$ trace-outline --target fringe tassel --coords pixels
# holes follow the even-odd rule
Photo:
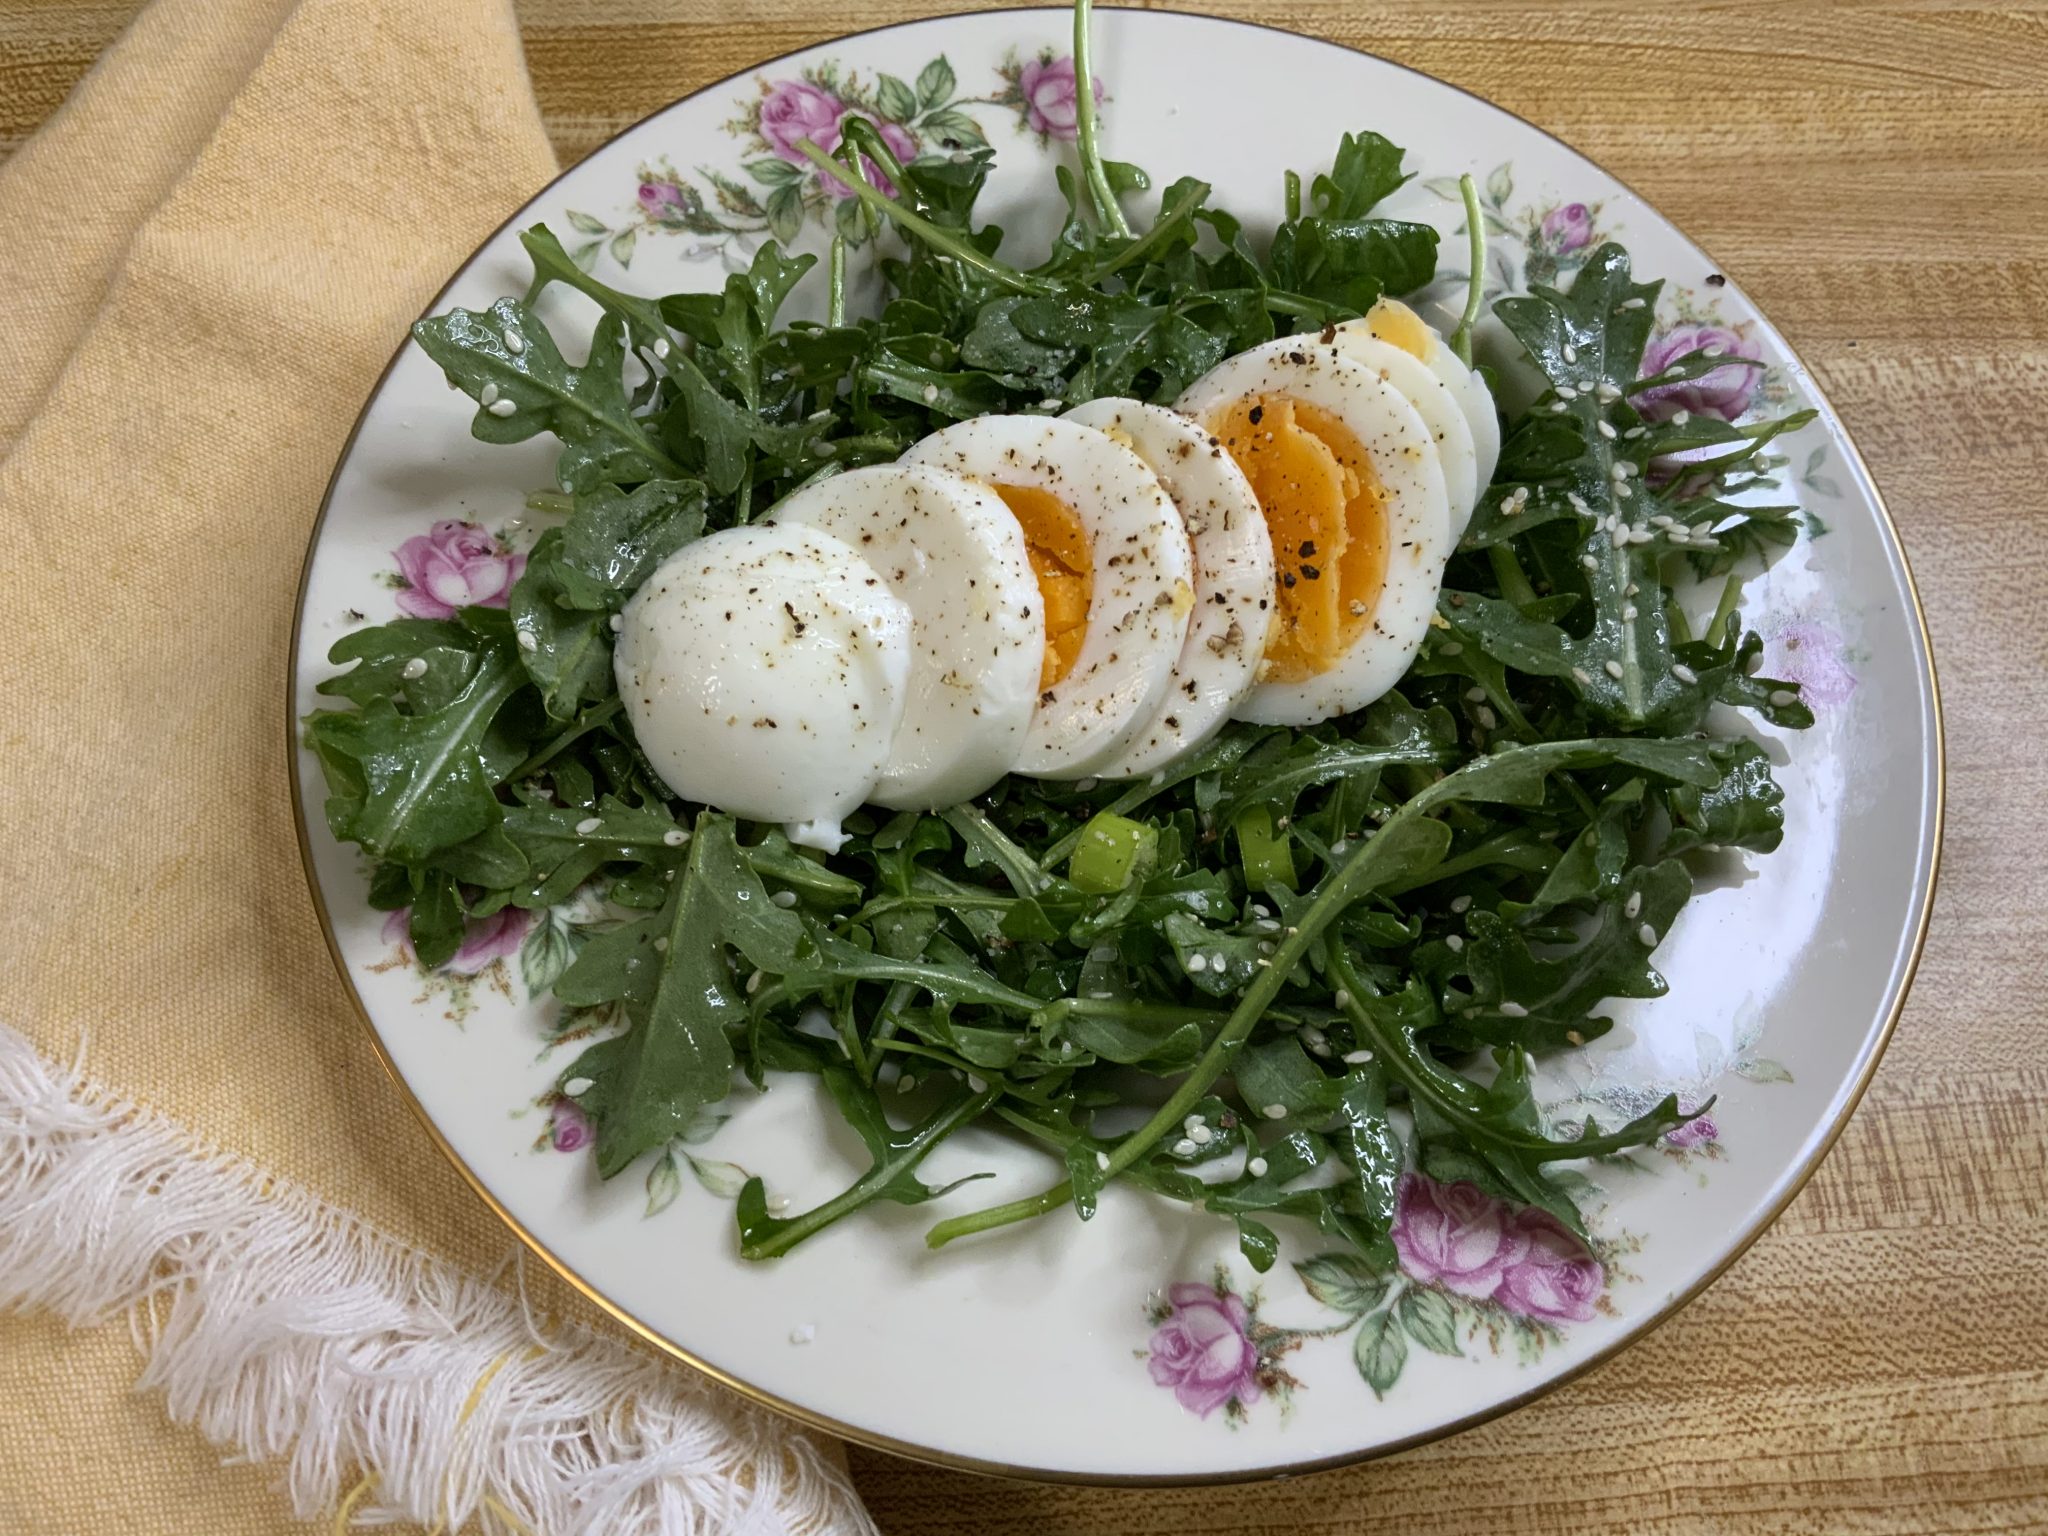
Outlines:
[[[336,1525],[410,1522],[437,1533],[474,1527],[501,1536],[868,1536],[875,1530],[844,1473],[808,1434],[687,1371],[577,1326],[538,1333],[522,1301],[488,1280],[464,1274],[234,1156],[198,1146],[162,1116],[113,1099],[0,1025],[0,1307],[52,1311],[76,1327],[126,1316],[146,1361],[138,1386],[163,1392],[170,1417],[252,1461],[278,1461],[296,1514],[309,1521],[335,1511]]]

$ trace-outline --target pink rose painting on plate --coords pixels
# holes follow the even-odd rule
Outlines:
[[[450,619],[464,606],[506,607],[511,588],[525,568],[526,556],[507,549],[497,538],[478,525],[451,519],[434,523],[428,533],[407,539],[392,553],[402,585],[396,600],[399,610],[411,618]]]
[[[856,117],[870,126],[886,153],[863,153],[859,168],[866,182],[890,196],[899,191],[892,170],[924,156],[969,153],[986,148],[989,134],[972,109],[985,108],[1014,114],[1017,129],[1047,147],[1076,139],[1078,115],[1073,58],[1047,49],[1027,59],[1012,56],[997,67],[994,87],[985,94],[963,94],[951,63],[944,55],[897,73],[861,74],[828,60],[791,77],[761,78],[725,128],[740,144],[738,175],[705,166],[683,171],[664,158],[640,165],[633,203],[619,218],[566,209],[565,244],[578,265],[589,271],[605,256],[628,268],[641,237],[678,234],[692,239],[684,254],[691,259],[718,258],[734,271],[744,269],[762,240],[793,241],[808,223],[820,222],[855,246],[873,235],[850,186],[819,168],[801,148],[807,140],[829,156],[839,152]],[[1094,96],[1105,99],[1099,77]]]
[[[1601,1309],[1612,1270],[1578,1235],[1547,1210],[1512,1203],[1465,1181],[1441,1182],[1411,1171],[1400,1178],[1390,1233],[1396,1263],[1381,1269],[1356,1252],[1325,1252],[1293,1265],[1311,1299],[1343,1316],[1333,1324],[1297,1327],[1279,1324],[1262,1315],[1264,1299],[1256,1288],[1240,1294],[1222,1266],[1211,1284],[1176,1282],[1148,1305],[1153,1332],[1141,1355],[1151,1377],[1188,1412],[1205,1419],[1219,1410],[1234,1426],[1265,1396],[1277,1400],[1284,1418],[1301,1383],[1281,1365],[1282,1358],[1310,1341],[1349,1335],[1353,1360],[1365,1384],[1380,1398],[1396,1385],[1414,1349],[1457,1358],[1481,1343],[1495,1356],[1507,1345],[1528,1363],[1568,1325],[1586,1322]]]

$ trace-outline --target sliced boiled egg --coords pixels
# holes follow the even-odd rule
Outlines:
[[[1091,775],[1116,758],[1156,714],[1170,684],[1193,607],[1193,559],[1179,513],[1153,472],[1131,448],[1088,426],[1043,417],[992,415],[959,422],[920,441],[900,461],[945,469],[990,487],[1017,519],[1038,588],[1045,629],[1036,707],[1014,770],[1053,780]]]
[[[825,532],[791,524],[723,529],[684,547],[657,568],[625,607],[614,660],[619,690],[636,738],[652,766],[676,795],[751,819],[786,823],[793,841],[835,852],[843,840],[842,819],[866,800],[882,773],[903,718],[912,653],[913,615],[852,545]]]
[[[1372,369],[1407,398],[1430,431],[1442,462],[1454,536],[1463,533],[1484,483],[1478,479],[1478,458],[1472,430],[1462,402],[1452,384],[1413,353],[1364,329],[1361,321],[1337,328],[1330,343],[1343,355]],[[1298,347],[1298,342],[1283,340],[1268,344],[1269,348],[1288,350]],[[1445,348],[1445,353],[1455,365],[1458,359]]]
[[[852,470],[805,487],[774,506],[770,522],[819,528],[851,545],[911,613],[914,634],[903,720],[869,799],[891,809],[933,810],[959,803],[983,792],[1009,771],[1023,748],[1037,698],[1046,643],[1044,607],[1019,522],[993,491],[956,473],[924,465],[888,464]]]
[[[1378,372],[1306,337],[1283,348],[1262,347],[1228,360],[1192,384],[1177,404],[1220,439],[1259,497],[1271,540],[1276,570],[1276,615],[1259,681],[1236,711],[1239,719],[1302,726],[1361,708],[1395,686],[1427,632],[1452,540],[1450,503],[1437,444],[1413,404]]]
[[[1448,389],[1468,422],[1475,455],[1475,497],[1485,491],[1497,466],[1501,443],[1499,420],[1491,392],[1479,374],[1460,359],[1447,342],[1411,308],[1395,299],[1381,298],[1363,317],[1338,325],[1331,343],[1349,352],[1357,339],[1370,338],[1389,344],[1422,362]],[[1470,509],[1459,515],[1458,530],[1461,534]]]
[[[1221,728],[1256,680],[1274,615],[1274,561],[1264,517],[1249,481],[1214,436],[1181,412],[1128,399],[1101,398],[1066,412],[1066,419],[1096,428],[1130,447],[1153,471],[1179,511],[1191,544],[1195,604],[1164,701],[1129,746],[1098,772],[1107,777],[1133,777],[1153,771],[1205,742]]]

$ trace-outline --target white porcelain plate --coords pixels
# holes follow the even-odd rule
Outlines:
[[[1722,1270],[1800,1187],[1852,1109],[1900,1008],[1932,894],[1942,798],[1938,714],[1927,641],[1894,530],[1843,431],[1782,339],[1698,249],[1609,175],[1525,123],[1435,80],[1305,37],[1197,16],[1119,9],[1096,19],[1107,150],[1167,183],[1194,174],[1254,226],[1278,217],[1283,170],[1321,170],[1344,130],[1375,128],[1406,147],[1418,175],[1393,206],[1441,227],[1445,269],[1462,266],[1462,211],[1445,192],[1468,170],[1483,186],[1493,287],[1564,281],[1603,237],[1625,243],[1641,277],[1664,277],[1655,347],[1690,351],[1705,326],[1767,368],[1708,377],[1679,405],[1728,414],[1817,404],[1818,420],[1782,442],[1784,491],[1811,514],[1799,541],[1750,591],[1744,609],[1767,639],[1766,673],[1801,681],[1819,723],[1768,741],[1787,795],[1785,845],[1771,857],[1726,857],[1657,954],[1670,996],[1614,1005],[1614,1034],[1565,1061],[1546,1087],[1559,1108],[1619,1118],[1668,1090],[1716,1106],[1673,1144],[1584,1170],[1598,1258],[1568,1253],[1470,1187],[1410,1183],[1397,1232],[1405,1273],[1376,1295],[1347,1289],[1313,1231],[1287,1231],[1281,1264],[1255,1277],[1223,1221],[1117,1188],[1087,1225],[1065,1212],[931,1254],[920,1239],[935,1217],[1039,1190],[1048,1171],[1040,1155],[970,1131],[939,1148],[929,1181],[999,1170],[934,1207],[878,1206],[766,1266],[738,1258],[730,1193],[743,1168],[804,1210],[866,1167],[859,1145],[803,1078],[739,1097],[716,1135],[601,1184],[575,1113],[542,1102],[565,1057],[549,1047],[546,990],[587,912],[479,924],[451,969],[423,975],[365,896],[365,871],[321,826],[318,768],[301,753],[298,785],[308,860],[341,968],[395,1073],[478,1189],[553,1265],[649,1338],[758,1397],[855,1438],[931,1459],[1046,1477],[1113,1480],[1231,1479],[1343,1463],[1448,1431],[1529,1398],[1637,1337]],[[821,250],[838,205],[783,150],[853,106],[888,121],[904,152],[971,125],[1000,155],[985,207],[1021,251],[1039,251],[1058,223],[1049,161],[1071,155],[1072,87],[1064,10],[939,18],[864,34],[768,63],[657,113],[565,174],[490,239],[435,303],[479,307],[526,284],[516,230],[543,219],[608,281],[648,293],[717,286],[773,227]],[[313,708],[329,645],[356,623],[500,601],[535,531],[523,497],[550,482],[552,439],[500,449],[470,439],[471,405],[409,344],[379,386],[336,473],[305,572],[292,682],[295,719]],[[585,336],[590,318],[555,286],[559,336]]]

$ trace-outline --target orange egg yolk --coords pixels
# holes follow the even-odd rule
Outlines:
[[[1086,637],[1094,568],[1088,533],[1075,510],[1060,498],[1038,487],[997,484],[992,488],[1016,518],[1024,534],[1028,557],[1039,589],[1046,635],[1039,689],[1053,688],[1072,671]]]
[[[1382,298],[1363,316],[1370,335],[1426,362],[1429,356],[1434,334],[1420,316],[1403,303]]]
[[[1290,396],[1274,394],[1239,401],[1210,419],[1210,428],[1246,476],[1264,511],[1275,560],[1277,612],[1266,650],[1264,680],[1295,683],[1330,670],[1363,633],[1382,588],[1388,559],[1385,496],[1368,454],[1353,433],[1333,413]]]

